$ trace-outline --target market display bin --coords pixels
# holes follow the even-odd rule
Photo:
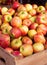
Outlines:
[[[8,53],[2,48],[0,46],[0,65],[47,65],[47,50],[45,50],[41,52],[34,54],[25,58],[16,57]],[[8,5],[7,7],[9,7]],[[2,5],[1,4],[1,6],[2,6]]]
[[[37,53],[33,55],[27,57],[23,59],[17,58],[19,57],[13,57],[15,56],[11,55],[5,51],[4,50],[4,49],[0,47],[0,65],[47,65],[47,50]]]

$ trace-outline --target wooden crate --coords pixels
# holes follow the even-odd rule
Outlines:
[[[4,49],[0,47],[0,65],[47,65],[47,50],[40,52],[35,54],[22,59],[17,59],[17,57],[15,57],[12,55],[11,55],[5,51],[4,50]]]

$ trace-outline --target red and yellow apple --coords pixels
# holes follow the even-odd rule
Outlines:
[[[22,46],[22,41],[19,39],[13,39],[11,42],[11,48],[15,50],[20,48],[21,44]]]
[[[5,34],[0,34],[0,46],[4,48],[8,48],[6,47],[10,46],[10,36]]]
[[[10,23],[3,23],[1,26],[2,33],[5,34],[10,34],[10,31],[12,28],[13,27],[8,24]]]
[[[14,27],[20,27],[22,25],[22,21],[20,17],[16,16],[17,17],[13,17],[11,21],[11,25]]]
[[[28,12],[32,15],[30,16],[35,16],[36,14],[36,10],[34,9],[32,9]]]
[[[47,28],[46,27],[44,24],[40,24],[37,29],[38,34],[39,33],[43,33],[41,34],[46,35]]]
[[[5,13],[9,10],[8,9],[7,7],[2,7],[1,10],[2,15],[7,14]]]
[[[37,29],[38,25],[37,23],[32,23],[29,27],[30,31],[32,29]]]
[[[27,18],[28,16],[28,15],[27,11],[20,11],[18,14],[18,15],[22,20]]]
[[[37,8],[37,12],[40,13],[43,11],[45,11],[45,7],[44,6],[40,6]]]
[[[24,5],[21,4],[18,8],[17,10],[18,12],[22,11],[26,11],[26,7],[25,9]]]
[[[28,12],[32,9],[32,5],[30,4],[25,4],[26,11]]]
[[[22,39],[23,44],[31,44],[31,46],[33,42],[32,41],[28,36],[24,36]]]
[[[12,18],[13,17],[9,14],[6,14],[2,16],[2,21],[5,23],[11,22]]]
[[[15,10],[12,8],[11,7],[8,11],[8,12],[10,15],[14,15],[15,14]]]
[[[18,28],[12,28],[10,31],[10,35],[13,35],[15,38],[19,38],[22,34],[21,35],[21,30]]]
[[[20,47],[20,52],[21,52],[23,56],[28,56],[33,54],[33,49],[32,45],[28,44],[25,44]]]
[[[27,35],[28,31],[29,30],[27,26],[23,25],[20,27],[20,28],[22,35],[22,36]]]
[[[28,19],[24,19],[22,24],[28,26],[29,27],[30,26],[32,22]]]
[[[9,47],[8,47],[4,49],[6,50],[5,51],[9,53],[12,53],[13,51],[13,49]]]
[[[34,40],[36,43],[39,42],[43,44],[45,44],[45,40],[46,42],[44,35],[39,33],[38,33],[34,35]]]
[[[35,34],[37,34],[36,30],[33,29],[28,31],[28,36],[32,39],[33,39]]]
[[[33,44],[33,49],[35,53],[39,52],[44,50],[44,45],[42,43],[38,42]]]

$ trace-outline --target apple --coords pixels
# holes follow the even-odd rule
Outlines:
[[[35,34],[37,34],[36,30],[33,29],[28,31],[28,36],[32,39],[33,39]]]
[[[30,4],[25,4],[26,11],[28,12],[32,9],[32,5]]]
[[[28,16],[28,15],[27,11],[20,11],[18,14],[18,15],[22,20],[27,18]]]
[[[32,9],[28,12],[32,15],[30,16],[35,16],[36,14],[36,10],[34,9]]]
[[[27,35],[28,31],[29,30],[27,26],[23,25],[20,27],[20,28],[22,35],[22,36]]]
[[[18,16],[18,12],[17,11],[14,15],[14,16]]]
[[[26,7],[25,9],[24,5],[21,4],[18,8],[17,10],[18,12],[22,11],[26,11]]]
[[[32,45],[28,44],[25,44],[20,47],[20,52],[21,52],[24,57],[25,55],[25,57],[33,54],[33,49]]]
[[[11,7],[8,11],[8,12],[10,15],[14,15],[15,14],[15,10],[12,8]]]
[[[32,29],[37,29],[38,25],[37,23],[32,23],[29,27],[30,31]]]
[[[7,48],[10,44],[10,36],[5,34],[0,34],[0,46],[4,48]]]
[[[2,19],[2,15],[0,13],[0,19]]]
[[[33,44],[33,49],[35,53],[39,52],[44,50],[44,45],[42,43],[38,42]]]
[[[9,35],[13,35],[15,38],[19,38],[21,35],[21,30],[18,28],[12,28],[10,31],[11,34]]]
[[[2,24],[2,20],[0,18],[0,27]]]
[[[20,27],[22,25],[22,21],[20,17],[16,16],[13,18],[12,17],[11,25],[14,27]]]
[[[33,24],[36,20],[36,16],[32,16],[28,19],[31,20],[31,21]]]
[[[0,14],[1,12],[2,7],[0,5]]]
[[[2,31],[0,29],[0,34],[2,34]]]
[[[24,19],[22,24],[28,26],[29,27],[30,26],[32,22],[28,19]]]
[[[44,24],[40,24],[37,29],[38,34],[39,33],[43,33],[41,34],[46,35],[47,28],[46,27]]]
[[[36,10],[38,7],[38,5],[37,4],[33,4],[32,7],[32,8]]]
[[[47,9],[45,12],[46,20],[47,18]]]
[[[10,30],[13,28],[8,24],[10,23],[3,23],[1,26],[2,33],[5,34],[10,34]]]
[[[37,42],[42,42],[40,43],[45,44],[45,40],[46,42],[44,35],[39,33],[38,32],[35,36],[34,34],[34,40],[37,44]]]
[[[25,36],[22,38],[22,42],[25,44],[31,44],[31,46],[33,42],[32,41],[28,36]]]
[[[32,17],[31,14],[28,14],[28,17],[26,18],[30,19]]]
[[[6,50],[5,51],[11,54],[13,51],[13,49],[9,47],[8,47],[4,49]]]
[[[45,49],[47,49],[47,39],[44,46],[45,46]]]
[[[40,6],[37,8],[37,12],[40,13],[43,11],[45,11],[45,7],[44,6]]]
[[[20,3],[19,3],[16,1],[15,1],[12,6],[13,9],[17,9],[20,5]]]
[[[22,46],[22,42],[18,37],[17,39],[13,39],[11,42],[11,48],[15,50],[20,48],[21,44]]]
[[[11,22],[12,18],[13,17],[9,14],[6,14],[2,16],[2,20],[4,23]]]
[[[17,57],[17,61],[18,60],[23,58],[23,55],[19,52],[21,51],[13,51],[13,53],[12,54]]]
[[[6,7],[2,7],[1,12],[3,16],[8,10],[8,8]]]
[[[47,21],[46,23],[47,19],[45,14],[39,14],[36,18],[36,23],[41,24],[43,24],[47,25]]]

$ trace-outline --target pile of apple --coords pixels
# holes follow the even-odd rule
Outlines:
[[[15,56],[25,57],[33,54],[44,50],[47,49],[47,10],[44,6],[40,5],[42,6],[38,6],[37,4],[30,5],[32,4],[26,4],[24,5],[17,2],[15,2],[12,6],[11,8],[3,7],[0,6],[0,46],[6,50],[4,51],[8,51],[7,52],[14,55]]]

